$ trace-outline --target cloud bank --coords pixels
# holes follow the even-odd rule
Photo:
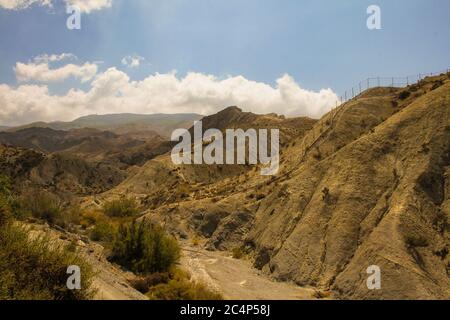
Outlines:
[[[317,92],[305,90],[298,85],[292,77],[286,74],[277,79],[274,87],[265,83],[249,80],[242,76],[236,76],[220,79],[212,75],[192,72],[183,77],[178,77],[176,72],[151,75],[141,81],[132,81],[127,74],[115,68],[109,68],[104,72],[96,75],[87,90],[71,89],[64,95],[52,95],[47,84],[22,84],[15,88],[5,84],[0,85],[0,124],[12,126],[37,121],[72,120],[77,117],[89,114],[134,113],[198,113],[205,115],[215,113],[230,105],[236,105],[247,111],[264,114],[273,112],[290,116],[307,116],[318,118],[335,106],[338,96],[330,89],[324,89]],[[19,79],[29,79],[55,81],[76,74],[70,66],[51,71],[41,66],[43,72],[37,72],[34,65],[25,65],[15,69]],[[81,80],[92,75],[77,74]]]

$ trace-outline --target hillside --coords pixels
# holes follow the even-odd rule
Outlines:
[[[254,168],[247,165],[199,165],[191,166],[187,165],[177,166],[172,163],[169,152],[156,158],[152,161],[147,162],[125,181],[115,188],[109,191],[104,197],[118,196],[129,193],[138,196],[147,207],[154,208],[164,203],[169,204],[175,203],[182,199],[196,198],[201,199],[213,193],[220,194],[220,190],[226,192],[228,180],[250,175]],[[203,118],[203,130],[214,128],[221,130],[228,128],[241,127],[245,124],[245,128],[261,128],[272,127],[280,128],[282,143],[287,143],[293,139],[303,136],[306,132],[312,128],[316,121],[308,118],[301,118],[285,119],[276,115],[258,115],[250,113],[245,113],[235,107],[229,107],[215,115]],[[214,186],[215,190],[210,190],[208,186]]]
[[[92,162],[102,162],[123,169],[133,165],[140,165],[151,159],[157,155],[162,154],[170,150],[170,144],[164,138],[152,131],[147,131],[142,133],[126,134],[121,135],[108,131],[101,131],[97,129],[84,128],[82,129],[72,129],[67,131],[35,127],[10,132],[0,132],[0,143],[11,146],[32,149],[47,154],[53,154],[57,153],[80,158]]]
[[[49,191],[58,195],[65,200],[71,200],[79,196],[100,193],[110,189],[121,182],[126,178],[126,172],[109,165],[101,163],[93,163],[86,161],[81,158],[59,154],[46,155],[46,154],[29,149],[13,147],[8,147],[0,145],[0,169],[3,175],[7,175],[13,179],[15,192],[26,195],[29,192],[36,189]]]
[[[449,137],[450,83],[448,74],[423,80],[405,89],[383,88],[371,89],[326,115],[317,123],[306,122],[304,132],[292,135],[285,142],[282,151],[280,173],[274,177],[261,177],[257,168],[240,168],[236,170],[231,166],[220,168],[201,166],[173,166],[168,155],[162,155],[148,162],[133,175],[110,191],[96,198],[101,201],[121,194],[136,195],[148,209],[147,217],[163,223],[182,238],[188,238],[198,234],[205,238],[209,249],[230,250],[237,247],[243,247],[252,258],[255,266],[279,280],[292,280],[301,285],[311,285],[326,290],[332,289],[338,298],[379,299],[403,299],[450,298],[449,261]],[[383,286],[381,290],[369,291],[365,285],[366,270],[369,265],[379,265],[382,271]],[[204,122],[213,125],[231,126],[237,120],[227,121],[222,115]],[[291,121],[301,121],[294,127],[302,129],[302,121],[269,116],[288,128]],[[238,109],[225,111],[240,119],[249,119]],[[255,123],[264,117],[256,117]]]

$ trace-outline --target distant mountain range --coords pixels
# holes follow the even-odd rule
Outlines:
[[[169,137],[172,131],[178,128],[187,128],[191,126],[193,121],[199,120],[204,116],[192,113],[186,114],[137,114],[125,113],[123,114],[91,115],[82,117],[70,122],[36,122],[16,127],[0,126],[0,131],[17,131],[28,128],[49,128],[55,130],[66,130],[88,128],[111,131],[118,134],[123,134],[152,131],[164,137]]]

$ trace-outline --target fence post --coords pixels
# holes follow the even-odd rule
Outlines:
[[[359,94],[361,94],[362,93],[361,82],[359,84]]]
[[[409,76],[406,77],[407,81],[407,86],[409,86]]]
[[[394,77],[392,77],[392,87],[394,87]]]
[[[370,87],[370,78],[367,78],[367,89],[371,88]]]
[[[378,75],[377,79],[378,87],[380,87],[380,78]]]
[[[347,101],[347,91],[345,91],[345,101]]]

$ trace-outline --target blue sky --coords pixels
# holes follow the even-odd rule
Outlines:
[[[348,0],[344,1],[322,0],[112,0],[112,6],[81,15],[82,30],[67,30],[66,24],[67,15],[61,0],[54,0],[53,8],[37,5],[21,10],[8,10],[0,8],[0,83],[13,88],[24,84],[18,82],[14,69],[17,62],[28,63],[37,55],[70,53],[78,57],[74,64],[103,61],[98,66],[98,75],[113,67],[127,74],[131,81],[141,81],[156,73],[165,74],[175,70],[180,79],[190,72],[216,76],[219,80],[231,76],[242,76],[246,79],[276,87],[276,80],[286,74],[290,75],[301,88],[317,92],[329,87],[338,95],[348,88],[369,76],[399,76],[450,69],[450,1],[446,0]],[[88,91],[93,84],[72,78],[48,85],[49,94],[63,95],[72,88]],[[381,7],[382,30],[370,30],[366,27],[367,7],[373,3]],[[137,55],[144,58],[139,67],[130,68],[120,62],[127,55]],[[50,67],[57,68],[65,63],[60,61]],[[11,121],[11,116],[3,121]]]

